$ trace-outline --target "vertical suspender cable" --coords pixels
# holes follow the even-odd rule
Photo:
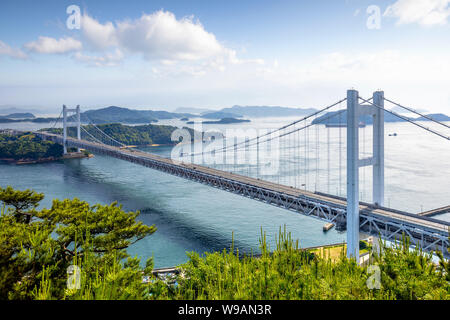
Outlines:
[[[316,157],[315,180],[315,191],[318,191],[319,187],[319,160],[320,156],[319,149],[319,125],[316,124],[315,127],[316,128],[315,132],[316,146],[315,145],[316,153]],[[317,115],[316,118],[317,120]]]
[[[366,185],[366,168],[364,165],[363,169],[362,186],[362,191],[361,189],[362,194],[361,196],[361,200],[364,200]],[[366,134],[366,128],[364,125],[362,132],[363,130],[362,144],[363,142],[363,156],[365,159],[366,155]]]
[[[307,185],[307,173],[308,175],[307,168],[307,148],[308,150],[307,141],[307,130],[305,130],[304,133],[304,188],[306,191]],[[305,118],[305,128],[307,125],[306,119]]]
[[[328,128],[330,127],[326,128],[327,132],[327,191],[329,195],[330,193],[330,128]]]
[[[339,191],[337,195],[340,196],[342,195],[342,112],[340,112],[342,108],[342,103],[340,103],[339,106],[339,169],[338,167],[339,173],[338,171],[339,177]]]

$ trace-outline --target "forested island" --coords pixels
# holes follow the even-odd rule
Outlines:
[[[49,141],[44,141],[30,132],[25,133],[0,133],[0,161],[19,164],[29,163],[44,162],[63,159],[63,146]],[[172,133],[179,128],[165,125],[151,125],[129,126],[117,123],[107,124],[97,125],[97,129],[92,125],[83,126],[84,129],[99,140],[103,138],[98,129],[122,144],[130,146],[175,145],[178,141],[172,141]],[[62,135],[62,128],[48,128],[40,130]],[[86,150],[82,154],[73,154],[65,156],[69,158],[91,156]],[[76,128],[70,127],[67,134],[72,137],[76,137]],[[188,131],[193,139],[195,135],[193,129],[185,127]],[[75,149],[69,151],[74,152]]]
[[[13,113],[5,115],[0,115],[0,119],[32,119],[36,118],[34,114],[27,112],[16,112],[18,113]]]
[[[243,119],[227,118],[223,118],[223,119],[216,121],[203,121],[200,123],[205,124],[229,124],[246,123],[250,122],[252,121]],[[190,121],[186,123],[189,124],[194,124],[194,121]]]
[[[47,161],[59,159],[63,156],[63,146],[49,141],[44,141],[30,133],[24,133],[22,134],[17,134],[13,135],[5,134],[0,134],[0,161],[12,163],[17,163],[41,161],[47,160]]]
[[[178,129],[177,127],[165,125],[154,125],[150,124],[146,125],[130,126],[117,123],[110,124],[103,124],[95,126],[112,138],[126,145],[146,146],[151,145],[172,145],[176,143],[171,138],[172,132]],[[92,125],[87,125],[82,127],[95,137],[102,138],[97,129]],[[55,128],[51,129],[43,129],[41,130],[57,134],[62,134],[62,128]],[[76,136],[76,128],[70,127],[72,128],[68,128],[68,135],[73,137]],[[189,128],[183,128],[188,130],[192,137],[194,137],[194,130]]]
[[[74,149],[69,148],[69,152],[67,155],[63,155],[63,146],[53,142],[45,141],[29,132],[24,133],[6,134],[4,133],[0,134],[0,161],[3,162],[17,164],[26,164],[59,160],[65,158],[78,158],[89,157],[91,156],[89,152],[85,151],[79,153]]]

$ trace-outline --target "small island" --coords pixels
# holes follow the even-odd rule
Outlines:
[[[5,119],[3,118],[12,119],[33,119],[37,118],[31,113],[29,113],[23,112],[25,113],[13,113],[6,115],[0,115],[0,118]]]
[[[227,118],[223,118],[223,119],[216,121],[203,121],[202,124],[230,124],[243,123],[247,123],[252,121],[243,119]],[[189,124],[194,124],[194,121],[190,121],[186,123]]]

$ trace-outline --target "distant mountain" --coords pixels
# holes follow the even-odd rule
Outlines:
[[[440,113],[436,114],[428,114],[427,116],[433,119],[433,120],[440,121],[450,121],[450,117],[444,114]],[[415,120],[419,121],[429,121],[429,120],[423,117],[420,117]]]
[[[223,118],[223,119],[216,121],[203,121],[202,124],[232,124],[239,123],[250,122],[250,120],[239,119],[231,118]],[[194,124],[194,121],[190,121],[186,123],[189,124]]]
[[[0,118],[17,119],[32,119],[36,117],[31,113],[13,113],[4,116],[0,116]]]
[[[41,111],[34,108],[22,107],[10,106],[6,105],[2,105],[1,107],[0,105],[0,116],[2,117],[6,117],[6,115],[8,115],[18,113],[26,113],[41,114],[43,113],[42,109]]]
[[[317,110],[316,109],[306,108],[308,109],[296,108],[292,108],[276,106],[239,106],[237,105],[230,108],[225,108],[219,111],[223,112],[241,115],[247,117],[279,117],[300,116],[309,114]]]
[[[398,106],[394,106],[394,107],[390,109],[392,111],[396,113],[401,113],[401,114],[405,113],[409,113],[411,112],[407,110]],[[429,111],[426,110],[424,109],[416,109],[414,110],[422,114],[423,114]]]
[[[201,117],[207,119],[214,119],[233,118],[242,118],[242,115],[220,111],[216,111],[218,112],[213,112],[202,114]]]
[[[332,125],[341,124],[346,124],[347,115],[347,111],[345,110],[338,116],[339,111],[329,112],[319,117],[313,121],[313,124],[334,124]],[[406,120],[399,118],[391,113],[384,111],[384,118],[385,122],[405,122]],[[450,117],[444,114],[430,114],[426,115],[437,121],[450,121]],[[364,122],[366,124],[373,124],[373,117],[366,115],[360,117],[360,121]],[[402,116],[412,121],[431,121],[423,117],[414,118]]]
[[[54,118],[50,117],[46,118],[42,118],[24,119],[13,119],[0,117],[0,123],[13,123],[24,122],[43,123],[52,123],[56,121],[62,122],[60,121],[63,121],[59,118]]]
[[[180,107],[175,110],[175,113],[185,113],[200,114],[207,113],[215,111],[214,110],[203,108],[194,108],[184,107]]]
[[[158,120],[171,119],[173,119],[183,117],[190,117],[195,115],[188,113],[175,113],[164,111],[154,111],[150,110],[142,111],[138,110],[138,112],[143,112],[141,113],[149,117],[152,117]]]
[[[87,122],[91,121],[95,123],[111,123],[116,122],[132,124],[157,122],[162,119],[178,119],[181,117],[188,117],[193,116],[192,114],[180,113],[173,113],[165,111],[140,110],[136,110],[114,106],[110,106],[110,107],[94,110],[87,111],[81,114],[81,122]]]
[[[140,111],[114,106],[109,107],[95,110],[91,110],[81,113],[81,122],[89,122],[91,121],[98,124],[105,123],[112,123],[116,122],[129,123],[146,123],[155,122],[158,120],[153,117],[144,116],[142,112]]]

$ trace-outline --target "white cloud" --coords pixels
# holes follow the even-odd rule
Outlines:
[[[117,45],[116,34],[116,30],[113,24],[109,22],[102,24],[88,15],[84,14],[82,17],[81,26],[81,30],[85,40],[95,49],[100,50],[107,49],[110,47]]]
[[[38,40],[26,43],[24,47],[25,51],[46,54],[59,54],[73,52],[72,59],[94,66],[114,66],[120,64],[127,56],[138,55],[153,63],[161,75],[173,75],[188,74],[196,76],[201,76],[212,70],[223,72],[228,66],[249,64],[264,65],[265,61],[261,59],[239,59],[235,50],[228,48],[218,41],[213,33],[206,31],[203,25],[198,21],[194,21],[193,17],[176,18],[174,14],[168,11],[161,10],[150,14],[143,14],[139,19],[101,22],[86,14],[82,15],[80,40],[68,37],[58,39],[41,36]],[[19,56],[21,51],[16,52],[5,46],[3,50],[9,54]]]
[[[12,58],[19,59],[25,59],[28,57],[27,56],[22,50],[13,48],[11,47],[7,44],[0,40],[0,55],[4,55],[8,56]]]
[[[74,51],[78,51],[82,49],[82,44],[81,42],[70,37],[61,38],[58,40],[54,38],[48,37],[40,36],[37,41],[30,42],[25,44],[24,46],[28,51],[33,52],[44,54],[60,54]]]
[[[236,51],[225,47],[218,41],[213,33],[206,31],[202,24],[191,17],[177,19],[173,13],[161,10],[150,14],[144,14],[138,19],[101,23],[86,14],[82,17],[82,33],[84,38],[90,45],[92,50],[107,50],[116,48],[127,54],[140,54],[147,60],[156,61],[165,65],[174,65],[178,62],[190,62],[209,61],[204,66],[215,67],[222,70],[225,64],[254,63],[261,64],[265,62],[260,59],[248,60],[241,60],[236,57]],[[196,71],[195,74],[202,74]]]
[[[86,63],[89,65],[100,67],[103,66],[115,66],[117,65],[123,60],[124,56],[122,52],[118,49],[117,48],[114,52],[110,53],[106,53],[100,56],[97,56],[87,55],[80,52],[76,52],[73,56],[74,59],[78,61]]]
[[[384,14],[384,16],[397,18],[397,24],[401,24],[418,23],[423,26],[442,25],[446,24],[448,19],[450,16],[450,0],[398,0],[387,8]]]
[[[229,50],[225,48],[220,44],[212,33],[207,32],[199,22],[195,22],[190,18],[184,18],[177,20],[174,14],[169,12],[159,11],[149,15],[144,15],[139,19],[131,21],[118,22],[116,32],[120,45],[132,52],[142,53],[148,59],[189,60],[198,60],[230,54]]]

